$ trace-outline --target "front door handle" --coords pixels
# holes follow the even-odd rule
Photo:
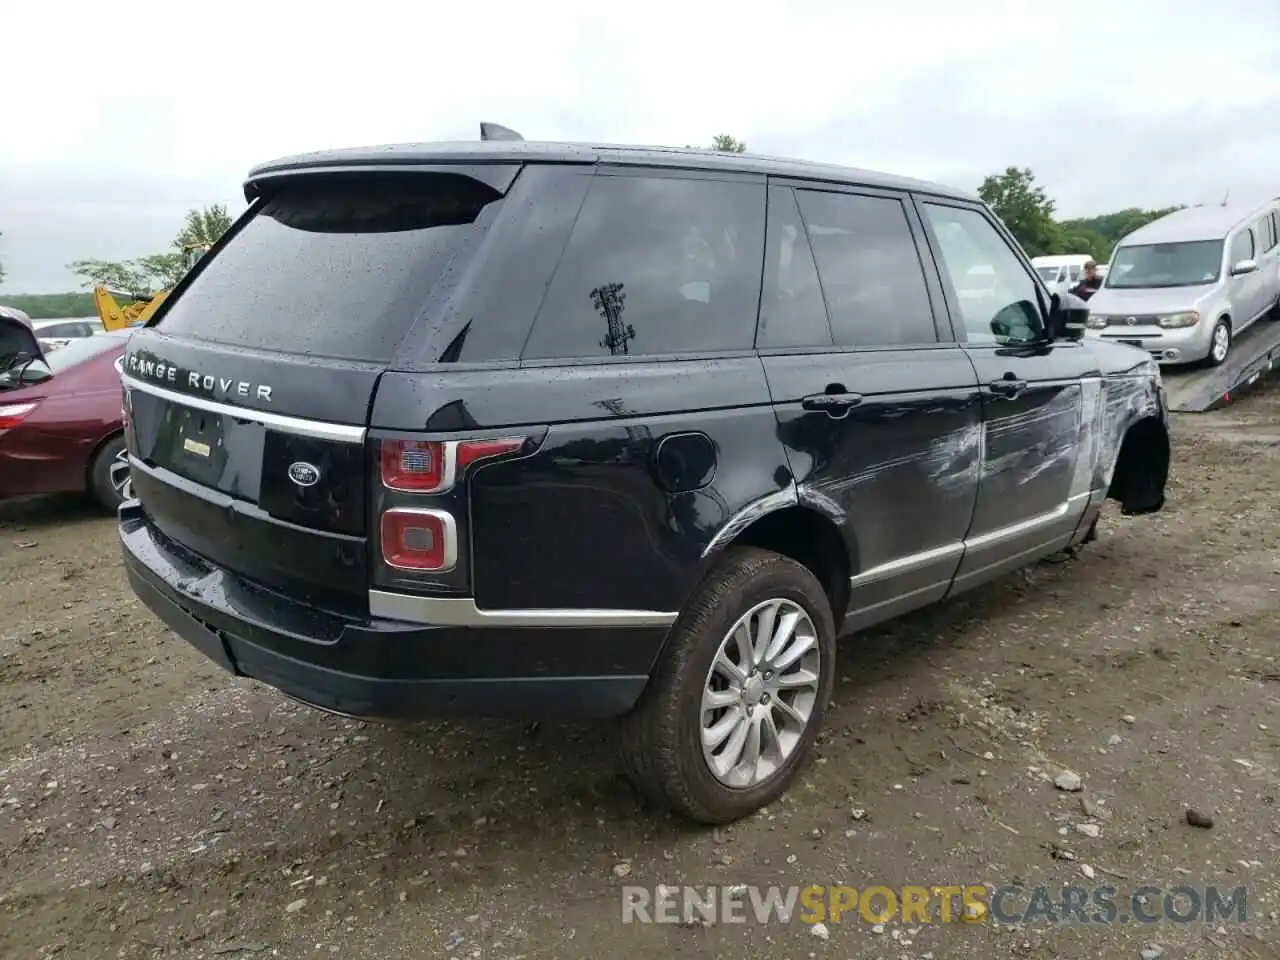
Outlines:
[[[993,393],[1004,397],[1013,398],[1026,389],[1028,385],[1025,380],[1016,379],[1006,376],[1006,378],[993,381],[989,384],[989,388]]]
[[[802,408],[807,411],[818,412],[825,412],[834,419],[840,419],[847,415],[850,409],[860,404],[864,398],[860,394],[844,392],[836,392],[811,395],[803,398],[801,402]]]

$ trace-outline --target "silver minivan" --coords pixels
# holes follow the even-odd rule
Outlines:
[[[1089,302],[1088,336],[1129,343],[1146,350],[1160,363],[1225,362],[1234,338],[1254,322],[1268,314],[1280,321],[1280,203],[1279,199],[1251,208],[1204,206],[1175,211],[1123,237],[1113,252],[1105,281]]]

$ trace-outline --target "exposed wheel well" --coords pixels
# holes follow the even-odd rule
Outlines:
[[[835,524],[815,511],[797,506],[776,511],[756,521],[740,533],[731,545],[752,546],[782,554],[802,564],[812,572],[822,586],[830,602],[837,633],[844,618],[850,591],[850,561],[848,551]]]
[[[1161,509],[1164,502],[1164,490],[1170,463],[1170,445],[1168,433],[1163,423],[1155,417],[1146,417],[1132,424],[1125,433],[1108,490],[1108,497],[1119,502],[1124,513],[1135,514],[1151,512]]]
[[[93,486],[93,470],[98,457],[102,450],[107,444],[123,435],[123,430],[115,430],[101,439],[90,452],[85,463],[84,474],[85,490],[92,491]]]

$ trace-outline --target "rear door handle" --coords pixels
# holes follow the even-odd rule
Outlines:
[[[1009,378],[992,381],[989,385],[989,389],[995,394],[1010,398],[1014,397],[1026,389],[1028,385],[1025,380],[1013,379]]]
[[[842,392],[817,394],[804,397],[801,402],[802,408],[807,411],[820,412],[826,412],[830,417],[838,419],[847,415],[848,411],[862,402],[863,398],[861,394]]]

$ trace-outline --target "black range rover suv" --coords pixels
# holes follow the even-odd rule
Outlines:
[[[652,798],[705,823],[734,820],[781,794],[810,750],[833,684],[837,637],[941,599],[1090,538],[1106,497],[1132,514],[1161,508],[1170,454],[1160,374],[1144,352],[1083,337],[1083,304],[1051,297],[1008,232],[975,197],[933,184],[830,166],[713,152],[526,143],[507,140],[350,150],[301,156],[256,167],[244,186],[250,208],[132,340],[121,363],[135,498],[120,509],[120,534],[132,589],[177,633],[222,666],[325,710],[372,719],[451,714],[622,717],[625,767]]]

